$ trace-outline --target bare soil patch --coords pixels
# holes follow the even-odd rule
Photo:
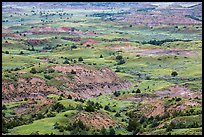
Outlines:
[[[76,120],[80,120],[79,119],[85,124],[90,127],[92,127],[96,129],[100,129],[104,127],[105,128],[109,128],[111,126],[115,126],[117,124],[116,121],[111,118],[111,117],[104,113],[100,112],[80,112],[82,113],[78,113],[75,117]]]
[[[178,97],[189,98],[193,98],[198,97],[199,99],[202,95],[202,93],[200,92],[191,91],[191,90],[185,87],[182,87],[177,85],[172,87],[171,87],[168,89],[161,91],[159,91],[155,92],[155,94],[161,97],[166,97],[164,96],[173,97]]]

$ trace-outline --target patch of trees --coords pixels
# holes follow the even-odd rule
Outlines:
[[[137,91],[133,90],[132,89],[132,93],[141,93],[140,89],[135,90]]]
[[[32,119],[36,120],[45,118],[45,116],[43,114],[40,113],[31,115],[32,117]]]
[[[65,109],[64,105],[59,103],[58,101],[57,103],[52,106],[52,111],[57,111],[59,114],[59,112],[63,112]]]
[[[115,72],[120,72],[121,70],[122,69],[117,66]]]
[[[2,133],[7,133],[9,128],[10,129],[11,129],[15,127],[31,123],[33,122],[33,119],[29,118],[28,119],[20,117],[18,118],[19,117],[14,117],[11,119],[10,117],[9,119],[5,118],[5,113],[2,113]]]
[[[30,48],[26,49],[30,51],[35,51],[34,47],[35,46],[31,45],[31,50]]]
[[[97,102],[95,103],[92,101],[88,100],[87,105],[86,103],[85,111],[90,112],[95,112],[93,111],[98,110],[102,108],[102,105]]]
[[[174,39],[166,39],[164,40],[154,40],[146,41],[142,42],[142,44],[146,44],[159,45],[159,46],[163,44],[163,43],[170,42],[179,41],[188,42],[192,40],[188,40]]]
[[[48,117],[55,117],[57,115],[55,114],[51,112],[52,113],[48,113],[47,116]]]
[[[197,115],[202,114],[202,109],[198,110],[194,110],[192,107],[191,109],[184,111],[178,110],[180,111],[175,111],[172,113],[172,117],[183,116]]]
[[[121,95],[120,91],[116,91],[113,93],[115,97],[117,97]]]
[[[126,62],[123,57],[124,56],[119,55],[117,57],[116,55],[117,65],[125,64],[124,63]]]
[[[172,131],[172,129],[176,129],[191,128],[198,128],[202,126],[202,124],[200,124],[197,122],[174,122],[172,121],[169,125],[165,124],[164,129],[165,127],[167,132]]]
[[[112,127],[110,127],[107,129],[103,127],[104,128],[101,128],[99,135],[116,135],[115,129]],[[97,133],[97,135],[98,135],[98,134]]]
[[[43,50],[50,50],[55,48],[49,45],[44,47],[43,46]]]
[[[72,49],[77,49],[77,46],[76,45],[72,45],[71,48]]]
[[[74,101],[78,101],[84,103],[86,101],[84,99],[80,98],[75,98]]]
[[[119,112],[118,111],[115,115],[116,117],[120,117],[121,116]]]
[[[49,75],[44,75],[44,79],[45,78],[49,80],[51,80],[53,77]]]
[[[84,135],[89,134],[86,132],[90,130],[89,129],[81,120],[77,120],[72,123],[68,122],[65,126],[61,125],[57,122],[53,125],[54,127],[54,129],[58,129],[60,131],[58,132],[71,131],[71,133],[69,134],[74,135]]]
[[[110,107],[107,105],[104,107],[104,110],[111,111]]]
[[[135,118],[130,118],[128,124],[127,129],[128,131],[132,131],[134,135],[138,133],[139,132],[141,128],[141,123],[140,125],[139,119],[134,117]]]

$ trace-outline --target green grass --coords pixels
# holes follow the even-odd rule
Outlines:
[[[12,135],[28,135],[32,133],[33,132],[39,131],[40,134],[52,134],[50,133],[58,134],[62,134],[60,135],[64,134],[60,132],[56,129],[55,130],[53,126],[57,121],[60,124],[66,124],[70,119],[64,116],[64,114],[67,114],[69,117],[76,113],[76,110],[71,110],[69,111],[63,112],[56,115],[55,117],[47,118],[42,119],[34,121],[32,124],[25,125],[16,127],[10,130],[9,129],[9,134]],[[70,132],[66,131],[65,133],[67,134]]]

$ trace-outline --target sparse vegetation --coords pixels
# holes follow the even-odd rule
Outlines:
[[[202,3],[198,2],[182,3],[153,3],[107,2],[79,2],[36,3],[2,2],[2,135],[188,135],[202,135],[202,19]]]

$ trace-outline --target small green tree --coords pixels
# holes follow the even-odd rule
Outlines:
[[[120,60],[123,59],[123,56],[119,55],[117,57],[116,55],[116,60]]]
[[[66,60],[62,63],[65,64],[70,64],[68,60]]]
[[[100,58],[103,58],[103,55],[100,55]]]
[[[118,111],[115,115],[116,117],[120,117],[121,116],[119,112]]]
[[[72,96],[70,95],[68,95],[68,99],[72,99]]]
[[[136,93],[141,93],[140,89],[138,89],[137,88]]]
[[[3,105],[2,108],[2,110],[6,110],[7,109],[6,105]]]
[[[117,64],[117,65],[121,65],[127,62],[123,59],[120,59],[118,63]]]
[[[174,77],[178,75],[179,74],[175,71],[174,71],[170,74]]]
[[[44,75],[44,76],[46,79],[51,80],[53,77],[49,75]]]
[[[95,110],[94,105],[88,104],[87,105],[85,109],[85,111],[90,112],[94,112]]]
[[[110,109],[108,105],[107,104],[104,108],[104,110],[110,111]]]
[[[5,54],[9,54],[9,51],[5,51]]]
[[[84,58],[80,57],[79,56],[78,61],[82,62],[80,61],[83,61],[83,59]]]
[[[103,127],[100,132],[102,135],[108,135],[108,134],[107,130]]]
[[[111,135],[115,135],[115,131],[114,128],[110,128],[109,131],[110,136]]]
[[[167,132],[168,132],[172,131],[172,127],[171,126],[167,126],[166,131]]]
[[[25,53],[22,51],[18,54],[23,55]]]

